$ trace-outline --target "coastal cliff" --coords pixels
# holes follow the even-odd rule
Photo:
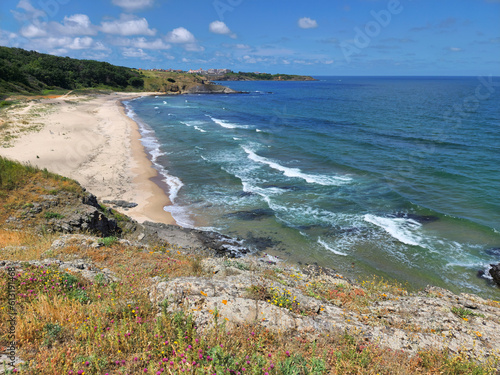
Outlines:
[[[212,80],[215,81],[316,81],[316,79],[310,76],[299,75],[279,74],[253,73],[240,72],[238,73],[229,73],[222,75],[207,76]]]
[[[359,282],[319,265],[294,265],[250,248],[235,251],[235,240],[214,232],[205,232],[150,222],[138,223],[124,214],[136,204],[117,198],[103,204],[76,182],[45,171],[11,162],[2,158],[0,162],[0,258],[3,307],[13,299],[18,313],[15,328],[17,368],[23,373],[47,374],[52,373],[155,373],[163,368],[173,373],[256,373],[283,374],[374,373],[411,374],[415,373],[494,374],[500,366],[500,303],[469,294],[456,295],[446,290],[430,286],[415,294],[379,279]],[[9,310],[1,309],[2,345],[7,348]],[[17,290],[14,296],[5,292],[12,279]]]

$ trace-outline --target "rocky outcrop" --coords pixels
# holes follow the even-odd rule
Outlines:
[[[23,267],[27,264],[36,266],[53,267],[57,267],[62,272],[68,272],[74,274],[78,274],[87,281],[94,282],[98,281],[108,283],[112,281],[118,281],[118,279],[113,272],[106,268],[105,269],[101,269],[95,266],[91,263],[82,259],[75,259],[71,261],[62,261],[58,259],[50,258],[49,258],[38,261],[20,262],[10,261],[0,261],[0,267],[6,268],[11,267],[15,267],[18,272],[22,272]]]
[[[60,232],[70,233],[86,231],[93,233],[97,233],[104,237],[115,235],[121,232],[121,230],[118,226],[116,220],[108,218],[102,211],[91,206],[87,206],[63,216],[62,218],[56,218],[49,220],[48,225],[52,230]]]
[[[492,264],[490,270],[489,268],[489,273],[498,286],[500,286],[500,263],[496,265]]]
[[[161,310],[174,311],[182,309],[191,313],[200,328],[209,327],[217,322],[224,322],[229,325],[255,323],[271,330],[286,332],[292,335],[314,335],[327,332],[350,332],[362,336],[366,340],[394,350],[414,353],[427,349],[448,349],[453,353],[465,352],[482,360],[500,351],[500,304],[493,304],[474,295],[465,294],[457,295],[441,288],[431,287],[416,295],[383,295],[373,299],[366,298],[361,305],[352,305],[341,299],[324,300],[313,297],[307,286],[320,284],[331,290],[353,290],[361,296],[365,293],[362,288],[349,282],[333,270],[317,267],[300,270],[295,266],[272,265],[256,257],[246,257],[233,261],[212,258],[202,260],[203,268],[212,277],[186,277],[165,281],[156,278],[150,289],[150,300]],[[287,294],[301,310],[293,311],[259,295],[258,290],[272,290],[275,295]],[[263,272],[277,271],[275,279],[262,276]],[[460,316],[460,312],[466,312],[467,318]]]
[[[198,253],[202,253],[213,256],[223,256],[231,258],[238,257],[251,252],[250,249],[246,248],[241,240],[229,237],[216,232],[196,230],[196,229],[183,228],[175,225],[168,225],[146,221],[140,226],[144,231],[145,235],[143,239],[144,242],[153,242],[158,239],[183,248],[194,251]]]
[[[38,200],[34,202],[28,202],[12,216],[6,222],[14,227],[21,229],[25,226],[31,226],[38,227],[40,231],[49,232],[59,232],[70,233],[87,232],[106,237],[120,234],[122,230],[109,211],[99,205],[95,196],[86,192],[81,196],[62,191],[57,194],[51,195],[40,195]]]
[[[103,200],[103,203],[106,204],[114,205],[115,207],[119,207],[127,209],[128,208],[133,208],[137,206],[138,206],[138,204],[133,202],[129,202],[122,200]]]
[[[225,86],[214,84],[209,83],[207,84],[202,84],[188,89],[184,92],[182,93],[195,94],[230,94],[241,93]]]

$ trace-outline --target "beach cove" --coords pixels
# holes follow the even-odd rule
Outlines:
[[[156,95],[156,93],[114,93],[107,95],[66,95],[61,97],[23,101],[18,107],[9,109],[7,114],[11,135],[0,150],[2,156],[38,167],[74,179],[98,197],[99,201],[127,201],[138,205],[125,210],[119,206],[118,209],[140,222],[147,220],[168,224],[176,224],[170,214],[162,209],[170,202],[165,193],[153,180],[157,175],[141,144],[138,125],[125,114],[121,102],[145,95]]]

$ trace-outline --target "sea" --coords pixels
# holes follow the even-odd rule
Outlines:
[[[313,81],[245,81],[220,83],[244,93],[215,95],[184,95],[143,97],[125,103],[128,113],[140,126],[143,143],[161,178],[161,183],[173,204],[163,208],[172,214],[179,225],[215,231],[235,238],[241,246],[290,262],[330,267],[347,277],[360,281],[376,277],[399,282],[412,291],[430,285],[440,286],[458,293],[475,293],[487,298],[500,299],[500,291],[488,273],[490,265],[500,263],[500,77],[323,77]]]

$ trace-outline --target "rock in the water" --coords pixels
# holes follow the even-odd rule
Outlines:
[[[244,211],[239,211],[225,215],[227,217],[235,218],[241,220],[248,220],[246,221],[255,220],[260,220],[266,217],[270,217],[274,215],[274,211],[271,209],[254,209],[256,210]]]
[[[500,263],[496,265],[491,265],[491,270],[490,268],[489,272],[494,281],[500,286]]]
[[[495,247],[497,248],[490,248],[484,251],[487,253],[487,254],[492,256],[500,258],[500,247]]]
[[[210,84],[204,84],[189,88],[186,92],[190,94],[228,94],[241,93],[239,92],[231,89],[225,86],[213,84],[208,83]]]
[[[421,224],[423,224],[438,221],[440,217],[429,215],[421,215],[409,213],[399,212],[388,216],[394,218],[398,218],[411,219]]]
[[[133,208],[137,206],[138,206],[138,204],[133,202],[129,202],[122,200],[104,200],[103,203],[108,204],[112,204],[119,207],[124,208]]]

